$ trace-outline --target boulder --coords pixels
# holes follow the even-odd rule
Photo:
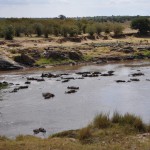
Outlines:
[[[25,54],[21,54],[20,56],[15,56],[14,59],[15,61],[21,64],[28,65],[26,66],[31,66],[32,67],[35,62],[35,60],[29,56]]]
[[[70,59],[75,60],[82,60],[83,56],[81,52],[71,51],[72,52],[68,52],[68,55]]]
[[[23,69],[23,67],[22,67],[13,61],[7,58],[2,58],[4,57],[0,56],[0,70],[4,71],[11,70],[16,70]]]

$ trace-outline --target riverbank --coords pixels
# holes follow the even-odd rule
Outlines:
[[[60,43],[58,42],[61,38],[53,40],[35,37],[31,38],[17,38],[13,41],[9,41],[1,40],[0,43],[0,70],[15,70],[27,68],[48,68],[52,66],[73,65],[90,64],[88,63],[101,64],[134,60],[141,60],[150,58],[150,42],[149,38],[144,38],[128,37],[124,38],[116,39],[111,38],[106,40],[101,39],[93,40],[84,40],[80,42],[73,42],[67,41]]]
[[[130,114],[121,115],[116,112],[110,119],[108,115],[106,114],[101,114],[97,115],[93,121],[87,127],[77,130],[72,130],[63,132],[50,136],[49,138],[43,139],[32,136],[25,136],[21,135],[17,136],[15,140],[9,139],[5,137],[0,137],[0,149],[3,150],[18,150],[22,149],[27,150],[36,150],[40,149],[41,150],[45,150],[49,149],[53,150],[57,149],[62,150],[66,149],[71,150],[103,150],[107,149],[114,150],[118,149],[119,150],[124,150],[128,149],[129,150],[136,149],[141,150],[148,149],[150,146],[150,125],[148,125],[144,124],[140,117]]]

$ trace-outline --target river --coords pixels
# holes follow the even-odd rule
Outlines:
[[[150,78],[150,61],[142,61],[140,62],[134,62],[114,64],[81,66],[61,67],[52,68],[48,70],[34,70],[14,72],[0,72],[0,81],[6,81],[14,84],[6,89],[0,90],[0,135],[4,135],[12,138],[16,136],[21,134],[26,135],[33,135],[33,129],[41,127],[45,128],[47,131],[46,136],[59,132],[72,129],[77,129],[85,126],[91,122],[95,115],[101,112],[108,113],[112,115],[114,111],[118,111],[118,112],[123,114],[127,112],[133,113],[137,115],[141,116],[145,123],[150,123],[150,81],[145,80]],[[107,77],[101,76],[93,78],[88,78],[72,80],[66,83],[62,83],[59,79],[61,78],[51,78],[53,79],[45,78],[44,82],[31,81],[28,89],[19,90],[18,92],[14,93],[10,93],[14,88],[18,86],[17,84],[23,85],[28,80],[25,78],[30,77],[40,78],[41,74],[48,72],[59,74],[57,73],[68,73],[69,75],[65,75],[62,77],[71,77],[78,78],[82,76],[75,73],[77,72],[90,71],[98,71],[105,73],[110,70],[114,70],[114,76],[109,76]],[[141,80],[138,82],[116,83],[116,80],[125,80],[127,81],[134,77],[129,76],[130,74],[140,72],[146,74],[143,76],[135,77]],[[78,92],[73,94],[65,94],[68,86],[77,86],[80,88]],[[45,92],[50,92],[56,95],[53,99],[45,100],[41,94]],[[43,136],[42,134],[38,136]]]

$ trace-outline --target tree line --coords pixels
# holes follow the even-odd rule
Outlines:
[[[7,40],[12,40],[14,36],[16,37],[37,35],[35,36],[39,37],[43,36],[47,38],[51,35],[57,36],[68,37],[75,37],[79,35],[86,34],[90,36],[94,36],[94,34],[101,35],[102,32],[106,34],[113,33],[114,33],[114,36],[118,36],[122,34],[124,27],[122,23],[108,21],[106,22],[97,22],[93,20],[82,19],[66,18],[66,17],[62,15],[61,14],[59,18],[48,19],[20,18],[21,19],[16,18],[2,19],[0,21],[0,36],[1,38],[5,38]],[[139,32],[144,33],[148,32],[150,28],[149,25],[150,27],[149,19],[145,18],[137,18],[132,21],[131,26],[134,29],[139,29]],[[136,25],[139,24],[139,20],[141,23],[140,27]],[[144,27],[146,31],[143,29]]]
[[[88,34],[92,37],[95,33],[99,35],[103,32],[107,33],[113,32],[117,35],[122,33],[123,27],[121,24],[117,23],[108,22],[100,23],[92,21],[89,21],[84,19],[80,20],[63,18],[63,19],[58,18],[54,19],[30,19],[24,18],[20,19],[10,18],[11,19],[6,19],[0,20],[0,36],[1,38],[10,39],[10,40],[13,39],[14,35],[15,37],[26,36],[31,36],[35,33],[38,37],[43,36],[48,39],[49,35],[68,37],[72,37],[84,34]]]

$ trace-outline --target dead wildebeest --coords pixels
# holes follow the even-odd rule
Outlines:
[[[49,99],[55,97],[55,95],[51,93],[44,93],[42,94],[45,99]]]
[[[70,86],[66,87],[71,90],[79,90],[79,87],[72,86],[68,87]]]
[[[130,79],[130,81],[139,81],[141,80],[137,79],[133,78],[135,79]]]
[[[25,84],[31,84],[31,82],[27,81],[26,80]]]
[[[78,92],[75,90],[70,90],[70,91],[65,92],[65,94],[70,94]]]
[[[64,80],[61,82],[64,83],[71,81],[68,79]]]
[[[38,128],[40,129],[35,129],[33,130],[34,134],[39,134],[40,132],[44,134],[46,133],[46,130],[43,128]]]
[[[117,83],[125,83],[127,81],[123,80],[116,80]]]
[[[144,76],[144,74],[140,72],[139,73],[135,73],[131,74],[131,76],[135,77],[138,76]],[[130,76],[130,75],[129,75],[129,76]]]

